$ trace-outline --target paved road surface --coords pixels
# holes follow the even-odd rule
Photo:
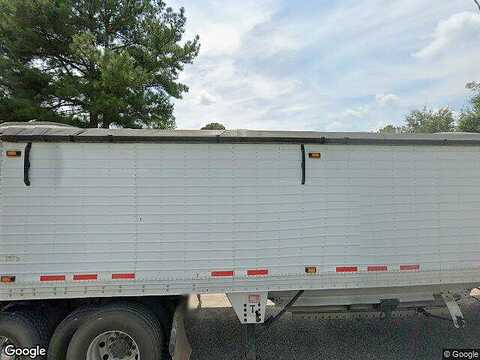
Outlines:
[[[293,360],[352,359],[358,360],[369,359],[407,360],[412,359],[442,359],[442,349],[450,347],[469,348],[480,348],[480,303],[470,300],[463,302],[462,308],[467,321],[467,327],[459,330],[454,328],[451,322],[418,317],[405,319],[395,319],[389,322],[378,320],[334,320],[326,321],[300,320],[292,321],[288,314],[268,330],[260,328],[258,332],[258,351],[260,360]],[[240,326],[231,308],[211,308],[196,311],[191,314],[187,323],[187,331],[194,350],[192,360],[241,360],[242,338]]]

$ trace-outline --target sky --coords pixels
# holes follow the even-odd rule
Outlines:
[[[179,79],[191,89],[181,100],[175,101],[175,113],[178,129],[197,129],[210,122],[220,122],[230,129],[312,130],[321,131],[374,131],[388,124],[400,125],[409,111],[426,106],[436,109],[447,105],[457,112],[466,106],[470,94],[464,85],[470,81],[480,81],[480,12],[472,0],[296,0],[167,0],[167,4],[177,9],[182,6],[186,9],[187,21],[185,39],[191,39],[196,34],[200,35],[201,48],[198,58],[186,67]]]

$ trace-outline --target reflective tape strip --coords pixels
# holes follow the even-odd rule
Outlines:
[[[420,266],[417,264],[410,264],[406,265],[400,265],[400,270],[403,271],[408,271],[419,270]]]
[[[234,276],[234,271],[212,271],[211,274],[212,277],[229,277]]]
[[[112,279],[114,280],[118,280],[122,279],[127,280],[131,280],[135,279],[135,274],[133,273],[119,273],[117,274],[112,274]]]
[[[356,272],[358,271],[358,267],[356,266],[339,266],[341,267],[336,267],[336,272]]]
[[[76,281],[84,281],[93,280],[97,280],[98,276],[97,274],[76,274],[73,276],[73,280]]]
[[[378,272],[387,271],[388,269],[386,265],[372,265],[367,267],[367,271],[372,272]]]
[[[40,281],[44,282],[53,281],[65,281],[66,277],[65,275],[44,275],[40,276]]]
[[[247,275],[250,276],[268,275],[268,269],[251,269],[247,270]]]

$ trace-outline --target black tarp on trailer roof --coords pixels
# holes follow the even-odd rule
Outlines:
[[[52,124],[37,123],[33,124],[25,123],[2,123],[0,127],[0,137],[1,141],[18,142],[111,142],[117,143],[122,142],[146,142],[150,143],[171,142],[222,143],[287,143],[310,144],[338,144],[404,145],[480,145],[480,134],[474,133],[447,133],[425,134],[385,134],[365,132],[325,132],[303,131],[273,131],[251,130],[170,130],[148,129],[84,129],[67,126],[56,126]]]

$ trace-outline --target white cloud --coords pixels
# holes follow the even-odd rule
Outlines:
[[[478,78],[478,67],[476,59],[480,59],[477,19],[477,14],[465,12],[471,7],[462,0],[442,1],[432,6],[431,0],[407,0],[390,2],[383,0],[347,0],[340,2],[326,2],[296,3],[278,0],[219,1],[168,0],[169,5],[187,7],[187,39],[198,33],[202,44],[199,57],[181,75],[180,80],[189,86],[190,92],[181,100],[176,102],[175,113],[179,128],[198,128],[208,122],[220,122],[231,128],[356,131],[369,130],[388,123],[399,124],[409,109],[427,104],[432,107],[451,105],[466,97],[465,83]]]
[[[229,128],[263,128],[288,127],[288,121],[285,123],[285,112],[298,112],[306,107],[298,106],[298,100],[295,95],[299,92],[301,85],[297,80],[277,77],[271,77],[258,72],[246,72],[240,67],[228,61],[215,61],[216,65],[213,69],[211,63],[205,63],[190,67],[187,72],[195,71],[198,75],[188,74],[190,91],[184,98],[176,103],[176,116],[182,119],[181,125],[185,128],[198,128],[203,122],[221,122]],[[280,117],[274,118],[272,111]],[[284,116],[279,115],[283,112]]]
[[[376,94],[375,98],[377,103],[382,106],[392,105],[396,103],[400,100],[399,96],[398,96],[394,94]]]
[[[310,108],[310,106],[306,104],[298,104],[300,105],[295,105],[283,107],[282,106],[279,110],[280,113],[289,113],[302,112]]]
[[[453,52],[461,48],[465,48],[478,47],[480,39],[480,14],[471,12],[461,12],[453,15],[446,20],[439,22],[435,30],[432,41],[426,46],[413,55],[419,58],[429,58],[440,55],[445,52]],[[460,57],[462,55],[457,53]]]
[[[236,53],[240,48],[243,37],[257,25],[269,20],[271,16],[276,10],[278,1],[274,0],[259,1],[251,0],[245,0],[241,1],[229,0],[192,1],[186,5],[184,1],[178,0],[170,1],[179,6],[186,6],[188,20],[186,38],[191,37],[195,34],[199,34],[201,42],[200,57],[213,56],[230,56]]]
[[[206,24],[201,31],[202,46],[201,48],[202,54],[208,54],[209,56],[228,55],[232,54],[240,47],[242,31],[228,24]]]
[[[198,101],[199,104],[201,105],[208,106],[216,103],[216,97],[205,90],[199,92]]]
[[[369,112],[370,110],[368,106],[361,106],[359,107],[347,109],[342,113],[342,116],[347,117],[362,118],[366,116]]]
[[[302,24],[297,23],[288,25],[288,24],[269,24],[258,28],[257,30],[246,35],[242,50],[247,51],[251,56],[264,57],[268,57],[287,52],[294,52],[304,48],[314,40],[308,23]]]
[[[347,126],[344,122],[338,121],[332,121],[328,123],[325,129],[327,131],[346,131],[347,128],[348,130],[348,124]]]

